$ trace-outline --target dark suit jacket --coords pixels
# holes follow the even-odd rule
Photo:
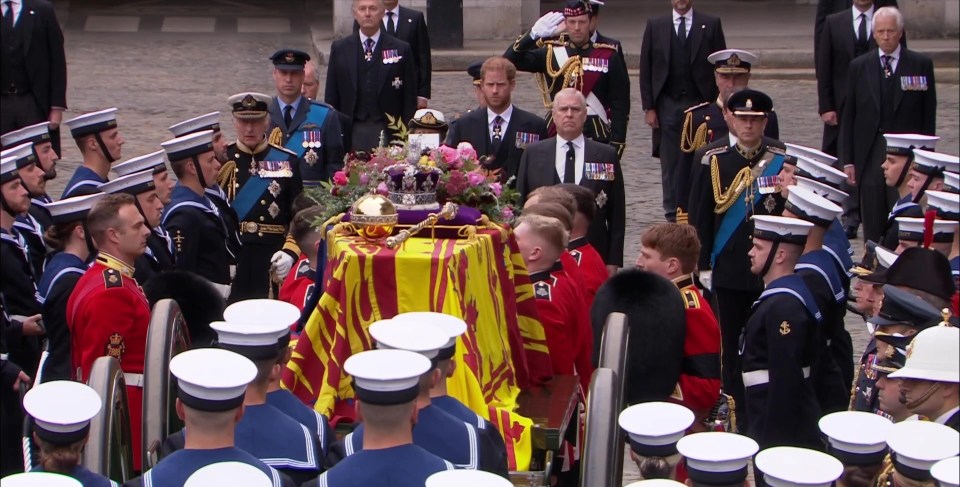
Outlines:
[[[851,9],[853,7],[852,0],[819,0],[816,13],[815,22],[815,35],[814,39],[815,45],[815,54],[819,49],[819,41],[826,18],[832,14]],[[874,10],[887,6],[898,7],[897,0],[874,0]]]
[[[417,96],[431,99],[431,88],[432,66],[430,40],[427,25],[423,13],[415,9],[399,6],[399,19],[396,19],[396,32],[395,37],[409,44],[412,50],[417,69],[418,78],[417,91]],[[357,33],[359,28],[358,23],[354,21],[353,32]],[[386,33],[385,27],[381,32]],[[383,20],[386,22],[386,15]]]
[[[642,110],[656,109],[656,103],[664,87],[669,71],[671,36],[676,36],[671,13],[667,15],[648,19],[641,47],[640,82]],[[687,34],[691,53],[690,66],[693,80],[699,92],[699,100],[706,101],[716,99],[718,92],[715,82],[713,65],[706,60],[711,53],[726,49],[725,39],[720,19],[694,10],[693,18]]]
[[[871,51],[857,58],[851,63],[844,108],[841,114],[839,145],[839,156],[842,164],[854,164],[858,175],[862,173],[876,140],[884,133],[914,133],[935,135],[936,123],[936,91],[933,64],[930,58],[906,49],[901,49],[900,58],[893,76],[897,81],[892,120],[881,120],[881,88],[882,68],[878,50]],[[905,91],[901,88],[900,79],[907,76],[926,76],[926,91]]]
[[[382,32],[373,54],[374,70],[377,76],[379,89],[378,104],[383,113],[399,119],[405,123],[413,118],[417,104],[417,81],[416,67],[409,44]],[[361,52],[360,39],[358,34],[354,34],[333,42],[330,51],[325,89],[325,101],[336,109],[351,117],[354,113],[358,98],[358,64]],[[401,59],[395,63],[387,64],[383,63],[383,51],[387,49],[392,49],[399,52]]]
[[[610,181],[588,179],[584,173],[579,184],[592,190],[596,195],[596,213],[587,234],[588,240],[596,249],[607,265],[623,266],[623,250],[625,231],[625,201],[623,176],[616,151],[612,146],[585,138],[584,155],[584,162],[614,164],[614,179]],[[521,206],[528,194],[538,187],[555,185],[562,183],[555,169],[556,151],[556,137],[552,137],[527,147],[521,158],[517,181]]]
[[[67,74],[63,35],[51,4],[44,0],[24,0],[17,23],[23,33],[24,50],[26,66],[26,73],[31,85],[31,91],[42,111],[47,114],[52,106],[66,108],[66,78]]]
[[[321,165],[308,165],[302,156],[298,160],[298,166],[300,170],[300,176],[309,186],[318,181],[327,181],[341,168],[344,152],[350,146],[345,144],[349,142],[350,128],[342,126],[343,115],[330,105],[302,97],[289,127],[285,124],[276,95],[275,95],[268,106],[270,121],[267,133],[269,135],[275,127],[279,127],[283,133],[282,145],[286,145],[291,135],[300,129],[306,119],[308,113],[314,105],[326,105],[330,109],[325,118],[321,128],[323,135]],[[293,148],[295,152],[302,153],[305,149]]]
[[[517,133],[535,134],[540,138],[547,138],[547,129],[545,120],[534,114],[520,109],[514,105],[509,123],[503,134],[499,152],[494,155],[492,148],[488,122],[488,113],[486,109],[474,110],[460,117],[457,122],[451,125],[445,143],[450,146],[454,147],[461,142],[469,142],[475,149],[479,155],[494,156],[491,168],[502,168],[501,178],[504,182],[518,173],[521,158],[525,148],[517,139]]]

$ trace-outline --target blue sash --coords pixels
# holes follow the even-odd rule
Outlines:
[[[804,283],[802,277],[795,274],[791,274],[777,279],[769,284],[766,289],[762,292],[758,300],[753,304],[752,308],[754,308],[766,298],[775,294],[786,293],[792,295],[802,303],[810,315],[819,324],[822,319],[822,315],[811,293]]]
[[[298,155],[298,168],[304,187],[318,187],[323,177],[325,163],[338,161],[323,161],[323,147],[319,146],[310,148],[304,146],[305,132],[319,132],[319,136],[311,142],[320,144],[323,140],[323,134],[324,124],[330,110],[326,105],[310,101],[304,122],[295,130],[291,132],[284,147]],[[308,150],[313,150],[316,155],[316,159],[312,163],[306,159]],[[305,98],[301,104],[308,103]]]
[[[751,192],[755,204],[759,203],[760,199],[759,187],[754,185],[751,181],[751,187],[742,191],[735,202],[726,212],[717,233],[711,253],[710,261],[711,269],[714,265],[716,256],[721,253],[731,237],[734,233],[745,220],[747,208],[745,203],[748,190]],[[760,176],[773,176],[778,174],[782,168],[784,158],[782,154],[775,154],[774,157],[762,172]]]
[[[232,202],[232,206],[236,212],[240,221],[243,221],[249,212],[270,184],[271,179],[261,177],[257,174],[252,174],[237,194]],[[272,146],[263,161],[287,161],[290,155]],[[296,170],[291,165],[291,171]]]
[[[289,137],[284,147],[296,153],[300,157],[302,158],[307,148],[303,146],[305,126],[307,131],[314,128],[309,125],[315,125],[317,131],[322,129],[328,113],[329,109],[324,105],[313,102],[309,102],[310,103],[305,119],[298,129],[289,134]],[[308,102],[308,100],[304,99],[303,102]]]

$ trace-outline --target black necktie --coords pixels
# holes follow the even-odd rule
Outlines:
[[[503,119],[499,114],[494,118],[493,123],[492,150],[494,154],[498,152],[502,141],[502,127]]]
[[[3,3],[6,7],[6,10],[3,15],[3,24],[4,28],[13,28],[14,24],[13,5],[13,1],[7,1]]]
[[[283,109],[283,117],[285,125],[289,128],[292,123],[292,105],[286,105]]]
[[[892,76],[893,72],[892,60],[892,56],[888,55],[882,55],[883,65],[883,70],[885,78],[889,78]]]
[[[565,163],[565,171],[563,181],[565,183],[576,183],[576,177],[575,173],[576,169],[575,152],[573,143],[568,141],[566,144],[567,148]]]
[[[687,36],[687,32],[685,20],[684,15],[679,18],[680,22],[678,30],[678,37],[681,43],[681,45],[685,44]]]
[[[857,36],[860,43],[867,43],[867,28],[866,30],[867,22],[866,14],[862,13],[859,15],[860,22],[858,26]]]
[[[365,54],[364,56],[366,61],[372,61],[373,49],[375,44],[373,38],[368,38],[365,42]]]
[[[388,19],[387,26],[387,32],[395,36],[396,34],[396,25],[394,19],[394,14],[391,10],[391,12],[387,12]]]

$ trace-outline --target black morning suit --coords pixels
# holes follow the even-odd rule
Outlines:
[[[819,0],[815,18],[815,30],[814,34],[815,50],[815,56],[820,47],[819,41],[826,19],[829,15],[853,8],[852,0]],[[898,7],[897,0],[874,0],[874,10],[887,6]]]
[[[935,135],[936,125],[936,91],[933,64],[930,58],[901,47],[899,62],[889,79],[884,76],[879,50],[873,50],[853,60],[850,67],[847,91],[841,116],[839,144],[839,157],[841,164],[854,164],[861,197],[861,217],[865,240],[879,241],[885,226],[888,213],[898,198],[896,188],[887,188],[882,173],[881,165],[885,157],[885,144],[884,133],[912,133]],[[920,76],[926,79],[925,87],[916,82]]]
[[[714,198],[710,162],[716,154],[719,175],[720,191],[727,191],[737,173],[744,167],[756,165],[770,151],[783,151],[783,145],[780,141],[764,137],[759,151],[756,156],[748,160],[734,147],[730,147],[728,140],[721,139],[698,150],[694,159],[701,162],[697,179],[693,181],[689,205],[689,223],[696,228],[701,244],[701,250],[698,268],[701,272],[712,270],[712,291],[717,304],[716,311],[721,330],[721,354],[723,387],[726,392],[734,397],[739,414],[744,412],[743,387],[737,353],[741,331],[750,316],[751,307],[764,289],[763,280],[751,272],[748,253],[752,247],[753,224],[749,221],[742,222],[733,233],[711,267],[710,258],[717,234],[726,213],[715,214],[716,202]],[[783,210],[784,200],[779,193],[760,196],[746,214],[746,218],[755,215],[780,215]]]
[[[428,29],[423,13],[415,9],[399,6],[399,19],[395,19],[396,27],[395,33],[387,33],[387,26],[388,16],[384,15],[381,32],[389,34],[396,38],[405,42],[410,46],[416,66],[417,78],[417,96],[429,99],[431,95],[432,63],[430,42]],[[353,33],[358,33],[359,27],[355,20],[353,26]]]
[[[689,25],[684,25],[687,32],[686,40],[680,40],[674,26],[672,13],[648,19],[641,47],[639,81],[643,111],[655,109],[658,117],[659,129],[655,130],[652,139],[652,155],[660,158],[664,213],[669,219],[673,220],[677,206],[675,190],[680,151],[680,136],[685,110],[692,106],[717,99],[718,93],[714,73],[714,65],[706,59],[712,53],[726,48],[725,39],[720,19],[700,12],[694,9]]]
[[[539,138],[546,138],[547,129],[545,120],[536,115],[513,106],[513,110],[510,117],[509,124],[503,129],[502,141],[497,151],[493,150],[492,136],[488,122],[488,109],[475,110],[461,116],[456,123],[451,125],[445,143],[454,148],[461,142],[469,142],[475,149],[480,156],[490,156],[494,158],[490,167],[502,169],[501,180],[505,181],[518,173],[521,158],[525,147],[517,134],[534,134]]]
[[[45,0],[23,0],[20,12],[12,31],[0,26],[0,41],[2,48],[0,59],[0,72],[2,79],[0,90],[4,107],[0,112],[0,133],[4,133],[47,120],[51,107],[67,108],[66,101],[67,72],[63,42],[63,35],[51,3]],[[61,154],[59,129],[51,131],[51,140],[56,153]],[[11,83],[16,86],[15,94],[11,93]]]
[[[595,193],[596,213],[588,230],[587,239],[596,249],[607,265],[623,266],[623,246],[625,231],[625,199],[623,177],[615,149],[611,146],[585,138],[584,153],[584,174],[580,175],[579,185],[590,189]],[[521,205],[528,194],[538,187],[555,185],[562,183],[555,169],[556,151],[556,138],[552,137],[527,147],[521,159],[517,182]],[[613,164],[614,176],[612,181],[588,179],[587,168],[588,163]]]
[[[325,101],[336,109],[351,117],[355,130],[358,122],[379,123],[384,130],[389,116],[406,123],[413,118],[417,104],[417,73],[410,46],[405,42],[387,35],[382,31],[375,47],[370,61],[365,61],[359,34],[354,34],[333,42],[331,48],[325,90]],[[395,50],[401,58],[396,62],[386,64],[383,55],[385,50]],[[368,150],[372,147],[363,147],[363,141],[353,139],[353,146],[347,150]],[[395,131],[387,131],[391,139],[396,137]],[[361,71],[368,73],[361,77]]]

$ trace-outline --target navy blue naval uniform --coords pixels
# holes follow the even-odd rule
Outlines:
[[[174,270],[174,254],[173,241],[168,232],[161,227],[152,228],[147,240],[147,247],[144,253],[135,260],[135,267],[134,278],[142,285],[146,284],[149,280],[158,274],[168,271]]]
[[[235,265],[242,245],[240,240],[239,225],[239,218],[236,213],[227,200],[227,196],[219,184],[215,182],[205,189],[205,194],[218,210],[226,228],[227,236],[227,249],[230,256],[230,264]]]
[[[757,441],[761,449],[776,446],[796,446],[822,450],[822,445],[818,423],[821,414],[810,376],[810,369],[815,360],[818,343],[817,328],[821,319],[821,314],[813,297],[800,276],[794,274],[781,277],[770,283],[755,303],[741,338],[740,352],[744,377],[747,419],[746,435]]]
[[[171,234],[174,244],[176,270],[193,272],[216,284],[230,285],[229,254],[227,248],[227,232],[219,211],[210,199],[204,195],[198,195],[192,190],[179,183],[174,187],[171,196],[171,201],[164,209],[161,223],[165,230]]]
[[[268,466],[249,453],[236,447],[228,447],[216,449],[181,449],[164,458],[154,467],[146,472],[142,476],[125,483],[123,487],[182,487],[190,476],[201,468],[215,463],[226,462],[238,462],[254,466],[268,475],[272,480],[273,487],[294,487],[296,484],[275,469]]]
[[[454,464],[457,468],[492,471],[490,455],[482,449],[476,428],[454,417],[432,404],[419,410],[417,421],[413,429],[413,443],[438,456]],[[364,424],[360,425],[333,448],[337,450],[331,453],[332,458],[346,458],[363,450],[363,440]]]
[[[64,474],[80,482],[83,487],[119,487],[118,483],[98,474],[93,472],[81,465],[76,465],[71,471]],[[37,472],[44,472],[43,467],[35,467],[30,471]]]
[[[38,283],[45,267],[47,250],[45,239],[43,235],[45,229],[35,217],[30,212],[17,216],[14,225],[23,237],[26,243],[30,263],[33,269],[33,275]],[[34,205],[32,200],[30,209],[33,209]]]
[[[896,218],[901,217],[913,217],[920,218],[924,217],[923,210],[918,204],[913,201],[913,195],[909,194],[898,200],[888,214],[887,223],[881,238],[880,245],[888,249],[896,249],[899,245],[899,226]]]
[[[488,421],[476,413],[454,397],[446,395],[431,398],[431,403],[443,411],[460,420],[475,427],[480,437],[482,445],[482,451],[488,452],[494,462],[492,466],[497,469],[490,471],[506,478],[509,474],[507,453],[503,438],[499,431]]]
[[[42,318],[46,331],[49,355],[44,362],[42,373],[42,382],[57,380],[71,380],[71,334],[66,320],[67,302],[76,284],[88,268],[88,264],[75,255],[64,252],[59,252],[51,258],[41,279],[38,290],[40,297]]]
[[[329,426],[327,418],[313,409],[307,406],[289,391],[284,389],[267,392],[266,399],[267,404],[277,409],[306,427],[317,435],[324,457],[326,456],[333,438],[333,433]]]
[[[3,277],[0,281],[0,290],[4,297],[6,310],[10,315],[31,316],[40,313],[40,298],[33,276],[25,241],[15,227],[9,232],[0,228],[0,273]],[[29,371],[36,370],[40,356],[40,344],[36,337],[22,336],[22,326],[9,326],[3,331],[10,354],[10,361]]]
[[[101,177],[94,171],[84,166],[80,166],[75,171],[68,182],[62,195],[60,200],[77,196],[95,194],[101,192],[98,188],[99,185],[107,182],[107,179]]]
[[[316,480],[306,483],[303,487],[358,487],[379,486],[402,487],[423,487],[428,477],[437,472],[455,469],[451,463],[436,456],[419,446],[408,444],[382,449],[357,451],[323,474]]]

